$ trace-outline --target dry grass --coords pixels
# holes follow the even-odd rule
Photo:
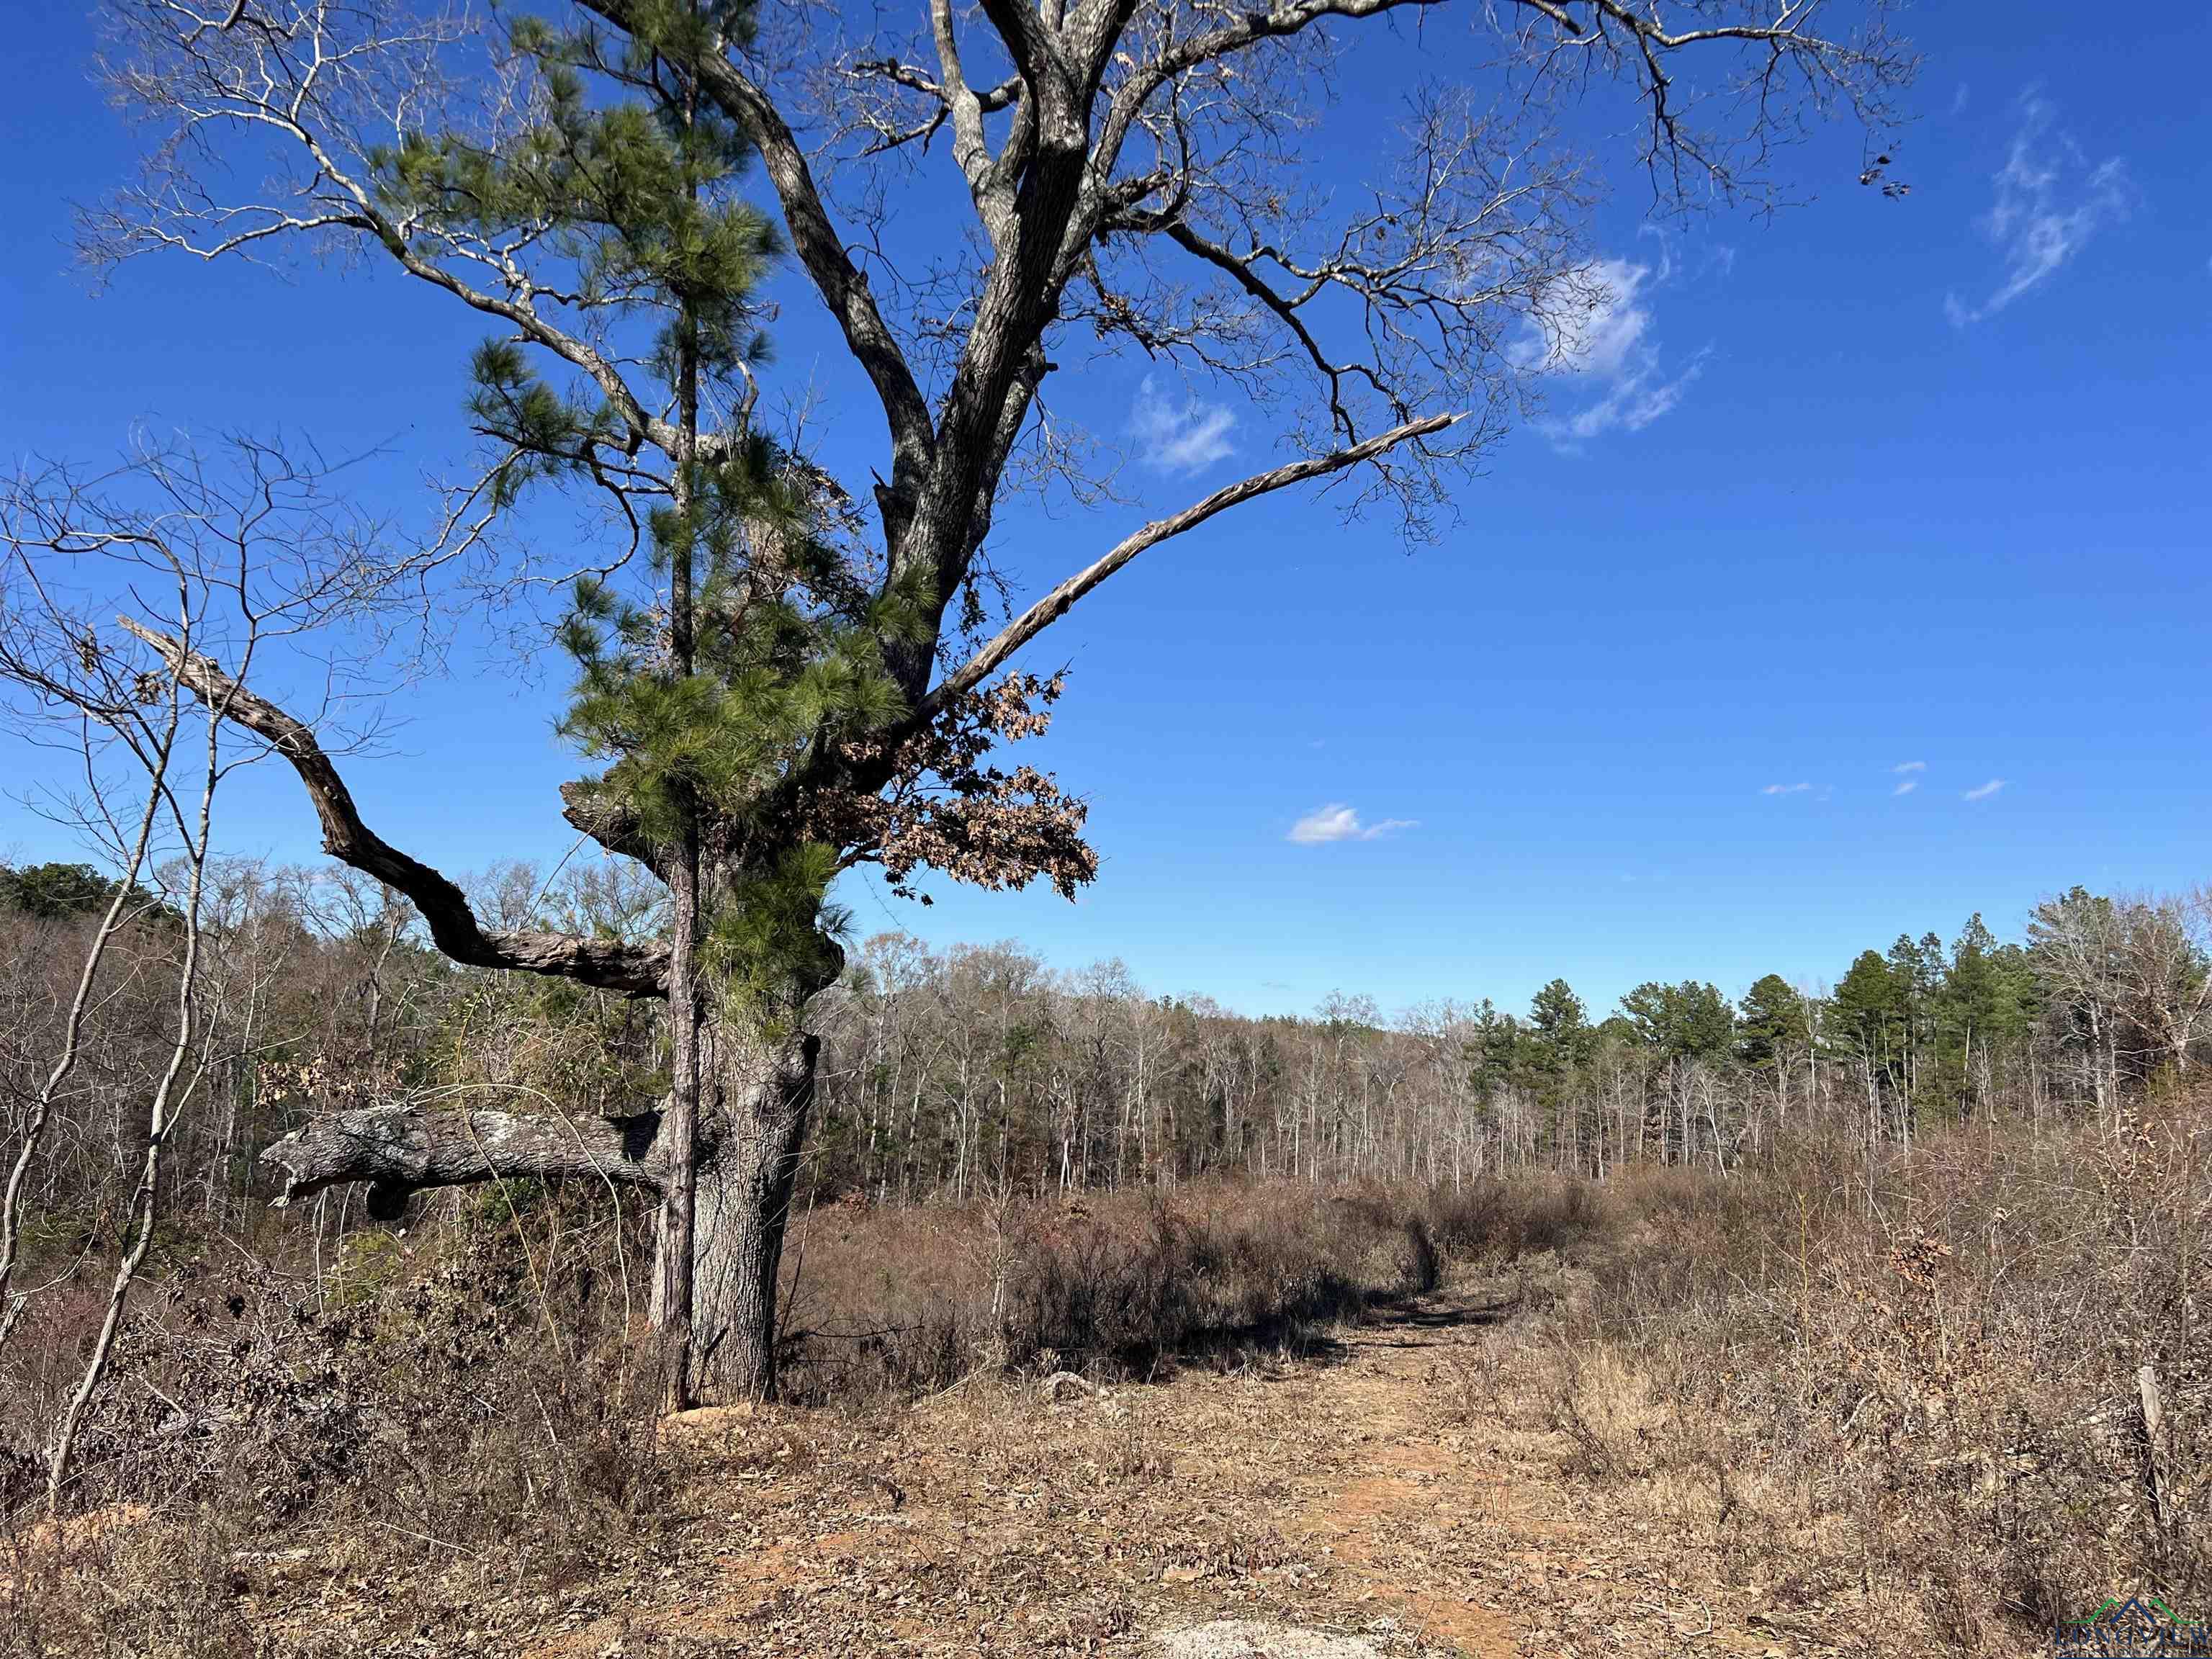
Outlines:
[[[44,1301],[10,1358],[16,1384],[0,1397],[0,1652],[215,1655],[253,1650],[241,1599],[266,1597],[293,1572],[391,1587],[423,1628],[466,1629],[480,1601],[607,1572],[663,1547],[679,1451],[655,1432],[641,1287],[625,1285],[611,1239],[585,1226],[569,1201],[534,1194],[487,1197],[410,1238],[362,1233],[319,1279],[242,1261],[180,1260],[142,1297],[85,1438],[74,1508],[134,1507],[132,1525],[47,1546],[36,1540],[42,1434],[78,1363],[97,1309],[88,1297]],[[1298,1351],[1316,1325],[1433,1279],[1437,1266],[1411,1212],[1285,1187],[965,1210],[826,1211],[800,1228],[791,1251],[787,1399],[860,1420],[974,1378],[991,1384],[1074,1369],[1098,1379],[1163,1376],[1193,1358],[1230,1369]],[[1159,1468],[1167,1455],[1138,1419],[1115,1423],[1097,1455],[1116,1478]],[[284,1650],[315,1651],[313,1632],[301,1631]]]
[[[2212,1114],[2202,1104],[2161,1109],[2118,1138],[2081,1131],[2055,1140],[1971,1132],[1933,1139],[1882,1170],[1872,1198],[1836,1192],[1815,1161],[1757,1180],[1629,1177],[1605,1197],[1612,1217],[1581,1252],[1596,1286],[1587,1316],[1569,1310],[1516,1332],[1520,1396],[1572,1444],[1566,1471],[1712,1554],[1722,1572],[1765,1580],[1784,1600],[1811,1602],[1852,1587],[1906,1599],[1951,1651],[2005,1653],[2116,1592],[2153,1591],[2183,1610],[2202,1608],[2212,1589],[2212,1352],[2201,1316],[2207,1198],[2199,1150],[2212,1139]],[[2153,1366],[2166,1413],[2154,1444],[2145,1438],[2136,1374]]]
[[[874,1650],[1133,1653],[1161,1609],[1363,1631],[1378,1607],[1438,1652],[1549,1651],[1594,1585],[1620,1587],[1606,1626],[1623,1642],[1680,1639],[1729,1618],[1742,1639],[1816,1652],[1834,1628],[1887,1630],[1923,1650],[2008,1653],[2116,1590],[2152,1589],[2187,1612],[2207,1601],[2212,1357],[2201,1316],[2212,1105],[2162,1106],[2123,1134],[1959,1132],[1876,1169],[1811,1147],[1758,1175],[1626,1170],[1611,1182],[1489,1182],[1455,1194],[1246,1184],[967,1209],[823,1209],[793,1239],[785,1402],[653,1434],[614,1239],[558,1199],[474,1211],[398,1245],[356,1247],[340,1285],[185,1261],[144,1301],[75,1495],[92,1523],[43,1534],[19,1517],[49,1393],[69,1376],[75,1304],[49,1302],[0,1395],[16,1522],[0,1529],[0,1652],[193,1655],[541,1650],[549,1654]],[[2147,1444],[2135,1401],[2141,1364],[2160,1378],[2166,1419]]]
[[[374,1234],[319,1281],[241,1258],[181,1260],[143,1291],[86,1428],[69,1498],[73,1513],[131,1514],[131,1525],[46,1535],[42,1449],[60,1390],[73,1385],[96,1310],[65,1296],[37,1304],[0,1395],[0,1652],[222,1654],[251,1651],[237,1599],[251,1579],[312,1557],[319,1573],[384,1574],[396,1559],[461,1563],[528,1577],[586,1569],[653,1523],[667,1489],[652,1445],[653,1389],[625,1339],[623,1297],[608,1292],[594,1241],[573,1231],[556,1204],[526,1218],[485,1203],[420,1242]]]

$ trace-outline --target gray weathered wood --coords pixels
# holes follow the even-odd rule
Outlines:
[[[384,1195],[375,1208],[385,1209],[416,1189],[479,1183],[498,1178],[571,1177],[598,1179],[658,1190],[665,1176],[658,1112],[617,1120],[448,1109],[401,1103],[335,1113],[315,1119],[273,1144],[261,1156],[284,1177],[278,1206],[342,1182],[369,1182]]]

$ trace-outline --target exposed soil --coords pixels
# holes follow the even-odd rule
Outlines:
[[[410,1579],[326,1577],[318,1567],[252,1577],[252,1619],[287,1655],[526,1655],[526,1659],[702,1659],[708,1655],[1160,1655],[1165,1659],[1504,1659],[1519,1655],[1821,1655],[1897,1646],[1859,1634],[1883,1626],[1847,1597],[1786,1607],[1729,1566],[1706,1529],[1626,1478],[1590,1472],[1588,1449],[1515,1386],[1547,1328],[1516,1312],[1505,1286],[1466,1282],[1308,1342],[1297,1354],[1248,1354],[1100,1389],[1068,1376],[1025,1386],[980,1376],[940,1396],[862,1420],[830,1411],[700,1411],[665,1425],[676,1481],[665,1531],[563,1586],[530,1586],[487,1607],[480,1565],[454,1570],[449,1600],[431,1563]]]
[[[1153,1655],[1210,1659],[1362,1659],[1373,1656],[1807,1655],[1873,1650],[1850,1606],[1771,1607],[1760,1585],[1735,1582],[1715,1553],[1609,1484],[1576,1478],[1576,1444],[1510,1396],[1514,1314],[1496,1286],[1468,1285],[1392,1309],[1289,1358],[1258,1356],[1099,1390],[1062,1378],[1049,1389],[975,1379],[946,1395],[862,1423],[834,1413],[729,1411],[692,1414],[668,1426],[679,1474],[676,1518],[657,1549],[589,1580],[396,1632],[378,1618],[378,1587],[300,1586],[264,1603],[264,1617],[307,1614],[329,1639],[343,1620],[350,1652],[418,1655],[496,1651],[550,1659],[728,1655]],[[403,1598],[419,1620],[424,1584]]]

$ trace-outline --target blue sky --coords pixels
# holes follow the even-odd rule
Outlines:
[[[1601,1006],[1644,978],[1833,980],[1859,949],[1983,914],[2006,935],[2039,895],[2071,885],[2168,888],[2211,877],[2212,747],[2203,681],[2212,580],[2206,507],[2212,120],[2194,81],[2212,26],[2186,8],[2136,15],[2119,31],[2072,7],[2021,5],[1995,30],[1977,8],[1929,8],[1905,20],[1926,61],[1895,172],[1914,187],[1903,203],[1857,186],[1855,133],[1810,143],[1790,164],[1804,204],[1767,220],[1723,214],[1660,230],[1639,223],[1640,184],[1623,176],[1597,240],[1620,300],[1593,331],[1584,372],[1553,381],[1548,419],[1497,450],[1440,541],[1408,551],[1382,523],[1348,526],[1311,500],[1274,499],[1152,553],[1083,602],[1027,659],[1073,670],[1054,731],[1030,755],[1090,799],[1102,878],[1077,903],[934,885],[929,909],[851,884],[859,928],[907,927],[937,943],[1016,938],[1063,968],[1120,956],[1144,984],[1261,1012],[1307,1009],[1336,987],[1395,1006],[1443,994],[1517,1004],[1556,973]],[[21,32],[1,149],[0,444],[9,456],[109,457],[132,425],[308,432],[333,451],[385,444],[404,462],[364,473],[368,488],[399,489],[408,466],[461,453],[457,405],[474,322],[388,279],[145,261],[96,295],[70,265],[69,210],[124,176],[134,142],[87,80],[90,26],[63,10]],[[453,674],[408,694],[391,752],[349,769],[356,795],[385,837],[449,870],[567,851],[553,786],[576,770],[550,732],[559,691],[465,631]],[[1269,438],[1251,412],[1131,364],[1087,370],[1070,394],[1094,424],[1131,447],[1137,503],[1091,514],[1013,507],[1000,518],[996,556],[1033,588],[1087,561],[1133,523],[1266,461]],[[228,844],[291,859],[314,855],[313,817],[285,775],[249,778],[224,807]],[[839,395],[838,369],[794,285],[781,362]],[[11,800],[0,804],[0,854],[74,857],[67,841]],[[36,783],[38,757],[0,752],[15,796]],[[847,465],[865,463],[878,426],[858,407]]]

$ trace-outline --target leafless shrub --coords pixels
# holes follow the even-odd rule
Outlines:
[[[89,1404],[80,1439],[76,1519],[125,1516],[106,1543],[107,1583],[142,1586],[123,1601],[94,1593],[92,1556],[0,1603],[0,1650],[31,1651],[69,1632],[59,1651],[130,1650],[131,1620],[173,1603],[179,1621],[197,1605],[213,1620],[234,1596],[229,1577],[281,1567],[285,1547],[312,1548],[318,1561],[412,1559],[511,1578],[544,1577],[597,1559],[664,1514],[668,1474],[654,1439],[650,1360],[629,1328],[610,1239],[577,1229],[556,1197],[495,1192],[418,1243],[385,1231],[354,1235],[348,1261],[327,1267],[322,1282],[232,1258],[173,1263],[161,1290],[123,1322],[108,1379]],[[51,1395],[74,1382],[75,1358],[100,1313],[88,1294],[36,1304],[16,1351],[28,1389],[0,1408],[0,1480],[9,1480],[0,1540],[21,1553],[40,1547],[15,1489],[39,1474],[20,1449],[42,1431]],[[202,1637],[179,1626],[155,1644],[162,1653],[246,1651],[252,1643],[218,1619]],[[224,1540],[206,1575],[154,1567],[154,1554],[204,1535]]]
[[[1443,1265],[1415,1194],[1328,1195],[1299,1185],[1237,1183],[1185,1188],[1170,1196],[1139,1194],[962,1210],[833,1206],[808,1218],[803,1267],[793,1285],[790,1380],[795,1396],[812,1400],[927,1391],[948,1386],[981,1365],[1144,1375],[1194,1356],[1226,1362],[1300,1338],[1304,1326],[1360,1314],[1373,1299],[1432,1287]],[[981,1253],[970,1244],[980,1231],[1002,1242]]]
[[[2118,1143],[2092,1124],[2063,1138],[1970,1132],[1932,1138],[1881,1170],[1874,1213],[1806,1180],[1635,1171],[1593,1200],[1601,1219],[1573,1252],[1595,1277],[1597,1326],[1580,1337],[1529,1325],[1516,1364],[1542,1383],[1547,1419],[1571,1448],[1571,1472],[1660,1511],[1696,1540],[1814,1595],[1872,1571],[1909,1595],[1962,1651],[2004,1651],[2019,1627],[2046,1629],[2118,1590],[2142,1589],[2191,1607],[2212,1583],[2212,1358],[2192,1301],[2207,1266],[2202,1147],[2212,1127],[2212,1098],[2148,1107]],[[2139,1399],[2144,1366],[2158,1379],[2162,1411],[2153,1431]]]

